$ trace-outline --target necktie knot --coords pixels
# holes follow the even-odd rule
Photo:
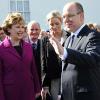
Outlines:
[[[37,45],[36,44],[36,43],[33,43],[32,45],[35,50]]]

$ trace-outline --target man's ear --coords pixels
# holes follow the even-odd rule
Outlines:
[[[84,17],[84,13],[80,13],[81,20],[83,21]]]

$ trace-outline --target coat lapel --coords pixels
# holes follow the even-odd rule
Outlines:
[[[12,45],[10,39],[6,38],[5,39],[3,42],[4,47],[6,48],[7,52],[9,52],[13,55],[19,58],[21,58],[21,57],[16,50]]]
[[[22,50],[22,58],[25,58],[27,55],[27,51],[29,50],[26,50],[30,48],[27,48],[27,47],[24,41],[23,40],[22,48],[23,52]]]

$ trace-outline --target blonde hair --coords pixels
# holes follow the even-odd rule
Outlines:
[[[100,31],[100,24],[96,24],[95,22],[94,26],[99,33]]]
[[[62,17],[59,11],[55,10],[51,11],[51,12],[47,14],[46,19],[47,17],[47,21],[48,21],[53,18],[58,18],[62,23]]]
[[[88,24],[89,28],[97,30],[99,33],[100,31],[100,25],[95,23],[92,23]]]
[[[3,28],[6,34],[8,35],[11,34],[7,31],[9,27],[10,28],[13,26],[11,25],[17,24],[21,24],[25,25],[25,22],[21,14],[22,13],[14,12],[13,13],[9,13],[5,19],[2,25]]]

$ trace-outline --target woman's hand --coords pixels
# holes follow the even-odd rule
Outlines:
[[[49,89],[49,87],[43,87],[41,92],[42,100],[46,100],[46,95],[47,93],[50,94]]]
[[[57,40],[59,39],[57,39],[53,36],[51,36],[49,40],[50,40],[50,42],[54,48],[56,53],[60,56],[62,56],[64,52],[64,49],[60,42]]]
[[[36,93],[35,98],[39,98],[37,97],[41,96],[41,93]]]

